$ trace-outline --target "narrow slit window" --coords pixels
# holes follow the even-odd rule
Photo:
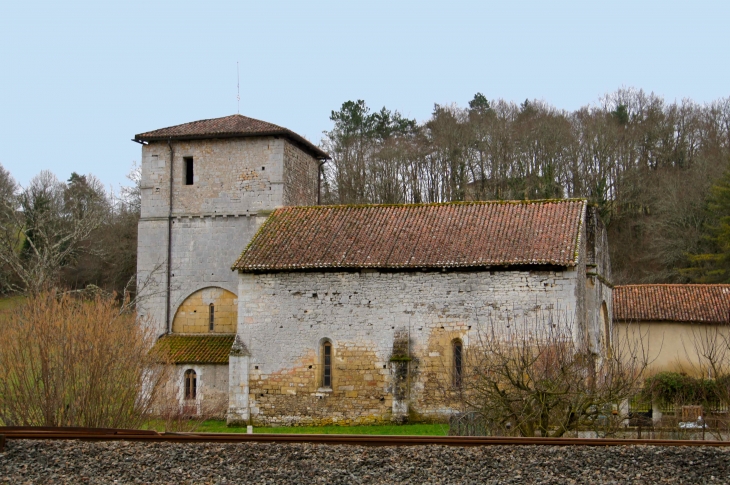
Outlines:
[[[457,340],[453,342],[453,385],[458,388],[462,386],[463,366],[463,346],[461,341]]]
[[[196,399],[197,393],[197,380],[196,371],[190,369],[185,372],[184,378],[185,392],[185,399],[188,400]]]
[[[323,345],[323,377],[322,381],[323,383],[323,387],[328,388],[332,388],[332,344],[326,341]]]
[[[209,331],[213,331],[214,330],[215,318],[215,308],[213,303],[212,302],[209,306]]]
[[[185,185],[193,185],[194,177],[194,164],[193,157],[183,157],[184,165],[185,171],[184,169],[185,179]]]

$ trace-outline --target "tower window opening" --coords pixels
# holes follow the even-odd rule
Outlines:
[[[194,168],[193,157],[183,157],[185,172],[184,170],[185,177],[185,185],[193,185],[194,177]]]
[[[213,303],[212,302],[209,306],[209,331],[213,331],[214,330],[215,318],[215,308]]]

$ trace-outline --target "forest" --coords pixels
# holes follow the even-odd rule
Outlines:
[[[94,175],[80,175],[73,172],[65,183],[48,170],[37,174],[24,188],[18,185],[7,170],[0,166],[0,290],[5,294],[36,294],[52,288],[75,291],[90,287],[121,298],[134,297],[136,280],[137,226],[140,214],[139,168],[135,165],[130,174],[131,185],[109,192]]]
[[[332,129],[325,132],[320,146],[332,157],[323,167],[322,202],[329,204],[390,204],[488,200],[586,198],[597,207],[608,229],[614,284],[639,283],[730,282],[730,97],[702,105],[688,100],[670,102],[641,90],[621,89],[575,111],[564,111],[538,100],[515,103],[477,93],[466,107],[436,104],[429,119],[420,123],[386,107],[373,112],[363,100],[345,102],[331,114]],[[3,294],[37,292],[53,286],[77,291],[92,285],[119,296],[135,294],[137,224],[140,213],[139,170],[131,170],[131,185],[110,193],[93,175],[72,173],[65,183],[46,170],[21,188],[6,169],[0,167],[0,283]]]
[[[477,200],[586,198],[597,207],[608,229],[614,283],[730,282],[730,182],[730,97],[702,105],[689,100],[669,102],[658,96],[633,89],[620,89],[601,98],[596,104],[573,111],[560,110],[543,101],[525,101],[519,104],[476,94],[466,107],[435,105],[430,118],[423,122],[403,117],[398,111],[385,108],[372,112],[363,100],[346,102],[331,114],[332,127],[321,143],[333,159],[324,166],[323,202],[335,204],[387,203],[430,203]]]

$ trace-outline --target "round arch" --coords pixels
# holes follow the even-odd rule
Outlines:
[[[237,327],[237,296],[231,292],[219,287],[208,287],[196,291],[189,295],[181,304],[176,311],[172,326],[172,333],[236,333]]]

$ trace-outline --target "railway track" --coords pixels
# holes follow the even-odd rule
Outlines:
[[[194,443],[226,443],[253,442],[284,443],[318,443],[328,445],[401,446],[434,445],[458,446],[521,445],[576,446],[620,446],[633,445],[674,446],[730,446],[730,442],[704,440],[621,439],[494,437],[428,436],[379,435],[293,434],[246,434],[224,433],[164,433],[148,430],[94,428],[0,427],[0,451],[4,450],[4,445],[7,440],[72,440],[95,441],[132,441]]]

